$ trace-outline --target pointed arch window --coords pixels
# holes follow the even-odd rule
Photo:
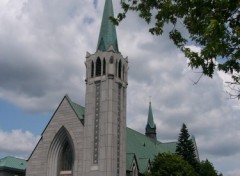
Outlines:
[[[63,146],[62,153],[61,151],[60,166],[60,175],[64,175],[67,173],[65,172],[71,173],[73,164],[73,153],[70,145],[68,141],[67,140]]]
[[[103,75],[107,74],[106,73],[106,61],[104,57],[103,64]]]
[[[101,61],[99,57],[98,57],[96,61],[96,76],[101,76]]]
[[[118,76],[121,80],[121,75],[122,67],[122,63],[120,59],[118,66]]]
[[[91,67],[91,79],[94,75],[94,62],[92,60]]]
[[[72,139],[70,135],[65,127],[61,127],[55,136],[49,149],[48,156],[48,163],[47,176],[73,176],[74,162],[74,148]]]
[[[138,171],[137,167],[135,163],[133,163],[132,172],[132,176],[138,176]]]

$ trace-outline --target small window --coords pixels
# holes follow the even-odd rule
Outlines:
[[[110,61],[110,64],[113,64],[113,56],[111,56],[110,59],[109,63]]]
[[[99,57],[98,56],[96,63],[96,76],[101,76],[101,61]]]
[[[138,176],[138,172],[137,167],[134,162],[132,169],[132,176]]]
[[[117,70],[118,66],[118,63],[116,59],[115,70],[115,75],[117,78],[117,72],[118,68]]]
[[[91,67],[91,77],[95,76],[94,75],[94,62],[92,60]]]
[[[125,67],[123,65],[123,81],[125,78]]]
[[[118,66],[118,76],[121,80],[121,73],[122,69],[121,71],[122,65],[121,61],[120,59]]]
[[[103,64],[103,75],[107,74],[106,73],[106,61],[104,57]]]

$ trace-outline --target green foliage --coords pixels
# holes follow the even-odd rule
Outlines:
[[[149,176],[195,176],[194,170],[193,169],[189,163],[184,160],[183,159],[181,156],[174,154],[166,153],[162,153],[157,155],[151,164],[151,166],[150,173],[147,173],[144,175]]]
[[[212,163],[207,160],[203,161],[200,163],[200,174],[198,175],[203,176],[218,176],[218,174],[216,170],[215,170],[213,165],[212,164]],[[220,173],[219,175],[221,175]]]
[[[126,17],[127,11],[136,11],[139,15],[142,18],[150,25],[149,30],[153,35],[161,35],[163,32],[163,28],[165,24],[171,24],[173,27],[169,34],[170,38],[174,43],[185,55],[189,60],[189,66],[192,68],[201,68],[203,74],[212,77],[216,67],[217,68],[225,72],[235,75],[233,83],[240,85],[240,37],[240,0],[127,0],[121,2],[123,12],[118,15],[114,22],[117,24]],[[196,53],[188,48],[189,42],[201,48],[201,53]],[[187,30],[190,36],[184,36],[184,30],[183,29]]]
[[[185,161],[186,161],[191,165],[192,165],[196,172],[198,172],[199,168],[199,164],[196,158],[196,152],[194,144],[192,140],[191,138],[190,140],[190,134],[189,136],[188,130],[185,124],[183,124],[179,135],[178,142],[176,148],[176,153],[181,156],[182,156]]]

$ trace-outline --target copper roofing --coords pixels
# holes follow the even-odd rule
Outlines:
[[[152,111],[151,102],[149,102],[149,106],[148,115],[147,127],[154,128],[155,128],[155,123],[154,122],[153,115]]]
[[[0,169],[8,169],[21,170],[25,170],[27,165],[27,164],[26,160],[18,158],[17,158],[10,156],[6,156],[8,157],[5,157],[1,159],[0,160]]]
[[[109,18],[114,16],[112,0],[106,0],[105,3],[102,20],[99,36],[98,40],[97,49],[98,50],[102,51],[106,51],[112,46],[116,52],[120,52],[118,50],[118,46],[116,30],[115,26]]]

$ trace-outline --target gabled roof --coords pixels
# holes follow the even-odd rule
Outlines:
[[[75,113],[76,115],[82,123],[83,125],[84,123],[84,114],[85,108],[82,106],[78,104],[73,102],[67,94],[66,94],[61,101],[59,105],[53,114],[51,118],[45,128],[42,133],[42,135],[52,120],[59,108],[64,100],[65,99],[66,99]]]
[[[70,104],[76,114],[81,121],[84,121],[85,108],[82,106],[74,102],[70,99],[68,95],[65,95],[66,98]]]
[[[131,171],[133,162],[135,161],[133,160],[136,160],[135,154],[133,153],[127,153],[126,158],[126,170]]]
[[[135,156],[138,166],[139,172],[143,174],[147,170],[149,165],[149,161],[152,161],[155,156],[159,153],[166,152],[175,153],[176,147],[177,142],[161,143],[161,142],[148,137],[145,135],[134,130],[130,128],[126,128],[126,133],[127,137],[126,146],[127,169],[131,169],[131,165],[134,158]],[[78,116],[81,121],[84,120],[84,110],[85,108],[74,102],[67,96],[65,96],[72,107]]]
[[[132,129],[127,127],[126,130],[126,160],[127,158],[126,164],[126,168],[127,170],[131,169],[133,160],[135,159],[137,164],[138,169],[141,174],[144,174],[147,170],[149,166],[150,161],[152,161],[157,154],[160,153],[166,152],[175,153],[177,142],[173,142],[163,143],[161,142],[148,137],[147,136]],[[84,118],[85,108],[82,106],[72,101],[69,97],[69,96],[65,95],[59,106],[60,106],[63,100],[66,99],[76,114],[78,118],[82,123],[84,126]],[[55,114],[57,110],[56,110],[54,114]],[[50,123],[51,119],[49,122]]]
[[[31,157],[33,153],[37,147],[39,143],[42,138],[42,136],[45,131],[49,125],[59,108],[64,100],[66,99],[69,104],[75,113],[76,115],[83,125],[84,125],[84,118],[85,108],[82,106],[78,104],[73,102],[67,94],[63,97],[63,98],[55,111],[52,116],[48,123],[44,129],[41,135],[41,137],[38,142],[37,144],[30,155],[28,159],[28,161]]]
[[[105,3],[102,20],[97,46],[97,50],[103,51],[107,51],[110,46],[112,46],[116,52],[120,52],[118,50],[118,46],[116,30],[115,26],[109,18],[110,17],[114,17],[112,0],[106,0]]]
[[[162,143],[158,141],[148,137],[143,134],[136,131],[130,128],[127,128],[127,147],[126,145],[127,151],[127,159],[128,159],[132,158],[129,155],[135,154],[137,161],[139,172],[142,174],[147,171],[149,165],[149,161],[152,161],[157,154],[159,153],[166,152],[175,153],[176,147],[176,142],[164,143]],[[126,163],[130,162],[132,161],[126,161],[128,162]]]
[[[1,159],[0,160],[0,170],[5,169],[7,169],[20,170],[18,171],[22,170],[22,171],[26,169],[27,164],[26,160],[13,157],[9,156],[5,157]]]

